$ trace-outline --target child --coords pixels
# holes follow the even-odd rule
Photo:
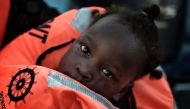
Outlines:
[[[102,15],[100,15],[96,12],[94,12],[94,19],[88,29],[84,32],[81,35],[74,43],[67,53],[63,57],[57,70],[66,74],[80,82],[89,88],[102,95],[107,98],[110,98],[119,93],[125,92],[133,83],[136,80],[150,73],[150,77],[157,79],[161,78],[161,72],[154,69],[160,64],[160,48],[158,34],[158,29],[154,23],[154,19],[159,15],[159,9],[157,5],[152,5],[151,7],[143,9],[144,10],[139,12],[135,12],[122,8],[113,8]]]
[[[164,78],[156,81],[151,81],[146,74],[150,74],[152,78],[160,79],[162,73],[154,69],[160,63],[160,50],[158,40],[158,31],[153,21],[155,17],[159,15],[159,9],[156,5],[149,8],[145,8],[142,12],[134,12],[122,9],[117,9],[115,8],[108,11],[104,14],[100,15],[95,11],[93,12],[94,20],[85,32],[81,33],[80,29],[72,22],[79,21],[78,17],[83,10],[72,10],[61,15],[56,18],[49,21],[44,24],[29,31],[20,36],[12,42],[0,52],[0,66],[9,65],[11,68],[6,68],[8,73],[3,73],[6,71],[4,68],[0,70],[3,75],[1,80],[4,85],[0,85],[3,92],[7,92],[7,84],[9,89],[13,87],[12,83],[16,81],[18,92],[22,89],[25,89],[23,79],[19,81],[11,77],[17,77],[21,72],[16,70],[14,74],[10,73],[15,66],[20,65],[39,65],[60,71],[77,80],[89,88],[109,99],[117,96],[127,92],[121,99],[126,107],[131,107],[135,106],[139,108],[154,107],[173,107],[173,99],[168,85]],[[66,96],[70,99],[65,98],[65,93],[57,93],[60,92],[68,92],[63,90],[63,86],[49,86],[50,83],[49,78],[49,70],[45,70],[41,67],[37,67],[35,70],[36,78],[32,81],[38,81],[28,90],[34,93],[34,95],[26,94],[24,93],[26,100],[20,99],[15,100],[10,94],[14,93],[12,91],[6,99],[6,106],[12,106],[14,103],[9,104],[9,100],[22,103],[22,100],[27,102],[27,105],[21,105],[24,106],[28,106],[30,102],[32,106],[41,106],[41,104],[37,102],[38,94],[42,96],[38,101],[46,99],[48,107],[50,102],[53,107],[55,102],[63,106],[68,108],[64,101],[70,101],[70,106],[74,102],[78,104],[78,97],[84,97],[82,96],[73,94]],[[79,106],[89,106],[88,102],[97,108],[94,98],[90,96],[83,96],[90,99],[81,99],[82,104]],[[77,87],[73,92],[79,94],[84,95],[86,91],[80,92]],[[107,108],[107,102],[99,100],[97,104],[104,104]],[[133,91],[130,90],[135,80],[136,83]],[[34,105],[30,98],[36,101],[38,105]],[[41,73],[45,75],[45,78],[39,78]],[[135,92],[134,93],[135,100],[131,98],[133,94],[128,92]],[[51,92],[49,92],[45,89],[55,89]],[[126,95],[131,95],[128,99],[124,99]],[[74,86],[68,82],[62,82],[67,83],[72,86]],[[81,38],[77,36],[81,34]],[[158,96],[154,96],[155,92]],[[121,104],[120,99],[118,104]]]

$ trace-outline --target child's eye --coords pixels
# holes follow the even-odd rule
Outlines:
[[[90,51],[88,47],[85,45],[81,45],[80,48],[82,52],[86,55],[90,55]]]
[[[112,78],[113,77],[112,72],[106,69],[103,69],[102,71],[105,77],[110,78]]]

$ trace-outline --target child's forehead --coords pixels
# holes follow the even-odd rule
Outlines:
[[[136,41],[138,40],[135,35],[128,26],[126,23],[126,25],[119,23],[115,17],[116,16],[109,16],[104,18],[103,18],[98,21],[93,25],[87,29],[88,30],[84,32],[84,34],[91,38],[92,38],[97,41],[95,42],[101,43],[103,42],[111,45],[118,46],[125,46],[129,44],[131,46],[135,44],[136,46]]]
[[[122,40],[129,37],[133,38],[134,37],[134,33],[132,32],[130,28],[127,24],[123,24],[119,23],[119,21],[117,17],[118,16],[112,15],[104,17],[103,18],[99,20],[87,29],[86,33],[88,34],[92,34],[100,37],[100,39],[106,38],[108,37],[110,39],[122,39]]]
[[[119,21],[119,17],[116,15],[109,15],[104,17],[103,17],[95,22],[91,27],[94,27],[99,28],[113,26],[112,24],[115,24],[114,27],[117,23],[117,26],[122,26],[118,24],[120,23],[118,23]],[[125,26],[127,27],[126,24]]]
[[[96,21],[94,24],[101,22],[101,23],[110,22],[114,22],[119,20],[120,19],[118,15],[114,14],[110,14],[110,15],[105,16]]]

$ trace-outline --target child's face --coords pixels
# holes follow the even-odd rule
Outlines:
[[[77,39],[69,50],[64,56],[61,61],[58,71],[62,72],[75,79],[96,92],[108,98],[109,98],[118,93],[123,89],[127,87],[130,82],[132,82],[139,71],[142,65],[143,59],[143,50],[139,43],[135,38],[133,34],[127,29],[127,26],[122,25],[114,21],[115,17],[113,16],[110,16],[103,18],[96,23],[92,26]]]

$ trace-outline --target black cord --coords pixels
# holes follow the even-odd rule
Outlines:
[[[45,59],[46,55],[47,55],[53,52],[54,51],[64,47],[73,42],[75,39],[72,39],[72,40],[62,44],[52,47],[48,49],[44,52],[37,58],[36,65],[42,65],[42,61]]]

